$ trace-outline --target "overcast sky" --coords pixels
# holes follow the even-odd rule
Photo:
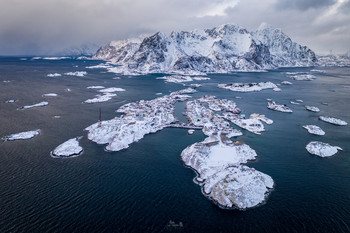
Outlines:
[[[344,53],[350,51],[350,0],[146,0],[0,0],[0,55],[34,55],[53,54],[66,48],[86,43],[106,44],[111,40],[123,39],[145,33],[153,33],[159,31],[169,33],[174,30],[192,30],[196,28],[209,28],[227,23],[235,24],[245,27],[249,30],[255,30],[262,22],[266,22],[275,27],[280,28],[295,41],[312,49],[317,53]]]

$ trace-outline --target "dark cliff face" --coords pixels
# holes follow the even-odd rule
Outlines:
[[[116,48],[112,46],[108,45],[104,46],[98,49],[95,55],[93,56],[100,58],[106,59],[107,60],[111,59],[115,56],[116,50]]]
[[[129,68],[134,69],[136,69],[141,66],[149,64],[150,65],[154,67],[150,69],[153,69],[158,70],[159,68],[159,64],[163,63],[165,60],[165,54],[167,51],[167,43],[162,34],[161,33],[157,33],[152,36],[145,38],[142,42],[139,48],[136,52],[132,57],[131,62],[129,65]]]
[[[200,56],[192,56],[188,57],[182,57],[177,60],[174,65],[174,69],[177,70],[194,70],[204,72],[214,72],[215,70],[215,65],[211,59],[206,57]]]
[[[255,42],[251,44],[249,53],[247,53],[244,57],[248,60],[250,60],[259,65],[262,67],[267,66],[273,66],[271,57],[270,52],[268,46],[261,44],[256,44]]]

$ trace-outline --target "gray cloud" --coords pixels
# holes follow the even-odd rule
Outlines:
[[[280,0],[276,5],[278,9],[299,9],[297,10],[305,11],[311,8],[318,8],[327,7],[332,5],[337,1],[335,0]]]
[[[282,29],[297,42],[307,45],[317,52],[326,52],[330,50],[340,52],[350,50],[349,43],[349,33],[350,17],[346,10],[350,8],[349,0],[343,1],[342,5],[332,0],[307,1],[285,0],[280,1],[272,0],[181,0],[174,1],[162,0],[151,0],[147,1],[139,0],[50,0],[46,1],[38,0],[1,0],[0,15],[0,55],[53,54],[66,48],[86,43],[96,43],[102,45],[112,40],[123,39],[145,33],[153,33],[159,31],[169,33],[174,30],[191,30],[195,28],[209,28],[226,23],[234,23],[254,31],[262,22],[267,22]]]

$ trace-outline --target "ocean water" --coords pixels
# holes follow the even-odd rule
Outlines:
[[[138,100],[156,98],[159,91],[165,94],[184,88],[180,84],[165,83],[154,75],[132,77],[124,76],[116,80],[117,74],[107,73],[105,69],[88,69],[84,67],[99,64],[101,61],[67,60],[21,60],[17,58],[0,58],[0,137],[14,133],[41,128],[41,134],[31,140],[0,142],[0,232],[220,232],[350,232],[350,126],[335,126],[318,120],[319,115],[328,115],[342,119],[350,123],[350,68],[316,67],[325,73],[314,73],[317,79],[313,81],[293,81],[283,72],[307,72],[314,68],[287,68],[261,73],[209,74],[211,80],[199,81],[204,84],[193,96],[198,97],[208,94],[234,100],[242,110],[242,114],[261,113],[274,120],[274,124],[268,125],[262,135],[255,135],[243,130],[244,136],[237,139],[245,142],[258,152],[258,159],[247,164],[271,176],[275,182],[275,187],[264,205],[244,211],[221,209],[202,194],[200,187],[193,182],[196,173],[183,165],[180,159],[180,152],[189,145],[205,138],[200,130],[189,136],[186,129],[167,128],[154,134],[148,135],[125,150],[117,152],[106,152],[103,145],[98,145],[88,140],[84,128],[96,122],[101,108],[103,121],[119,115],[114,111],[124,104]],[[281,85],[282,92],[267,90],[250,93],[239,93],[215,87],[219,83],[272,81],[277,84],[285,80],[293,82],[291,86]],[[75,136],[84,136],[80,143],[84,150],[81,156],[69,159],[55,159],[50,156],[50,151],[63,142]],[[329,158],[321,158],[307,153],[305,146],[314,139],[339,146],[344,150]],[[93,85],[124,88],[127,92],[117,92],[118,96],[107,102],[94,104],[81,104],[85,100],[93,97],[98,91],[85,88]],[[280,103],[286,103],[294,112],[290,114],[268,110],[266,98],[271,98]],[[302,128],[303,124],[316,124],[326,132],[325,136],[312,135]],[[52,78],[46,76],[50,73],[62,73],[87,70],[88,74],[84,77],[65,76]],[[16,110],[21,106],[37,103],[48,100],[49,106],[24,110]],[[181,114],[185,103],[177,103],[175,115],[181,120],[186,120]],[[305,110],[304,104],[318,106],[321,110],[320,114]],[[170,220],[183,223],[183,227],[175,228],[166,227]],[[289,101],[301,98],[305,102],[300,105],[290,105]],[[41,97],[46,93],[57,93],[59,97]],[[10,99],[16,99],[16,103],[4,103]],[[62,117],[55,119],[56,114]]]

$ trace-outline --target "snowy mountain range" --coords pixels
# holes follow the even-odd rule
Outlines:
[[[93,58],[110,61],[112,64],[120,65],[113,68],[113,72],[127,74],[166,73],[194,74],[209,73],[226,73],[234,71],[256,71],[266,69],[272,69],[280,67],[309,66],[315,65],[317,59],[314,52],[306,46],[302,46],[294,42],[279,29],[275,29],[263,22],[256,31],[251,32],[239,26],[228,24],[210,29],[200,30],[173,32],[168,36],[160,32],[150,35],[143,35],[137,38],[120,41],[113,41],[99,49]]]
[[[344,54],[340,54],[336,55],[337,54],[320,55],[317,57],[319,65],[322,66],[336,66],[341,67],[350,66],[350,52],[348,52]]]

